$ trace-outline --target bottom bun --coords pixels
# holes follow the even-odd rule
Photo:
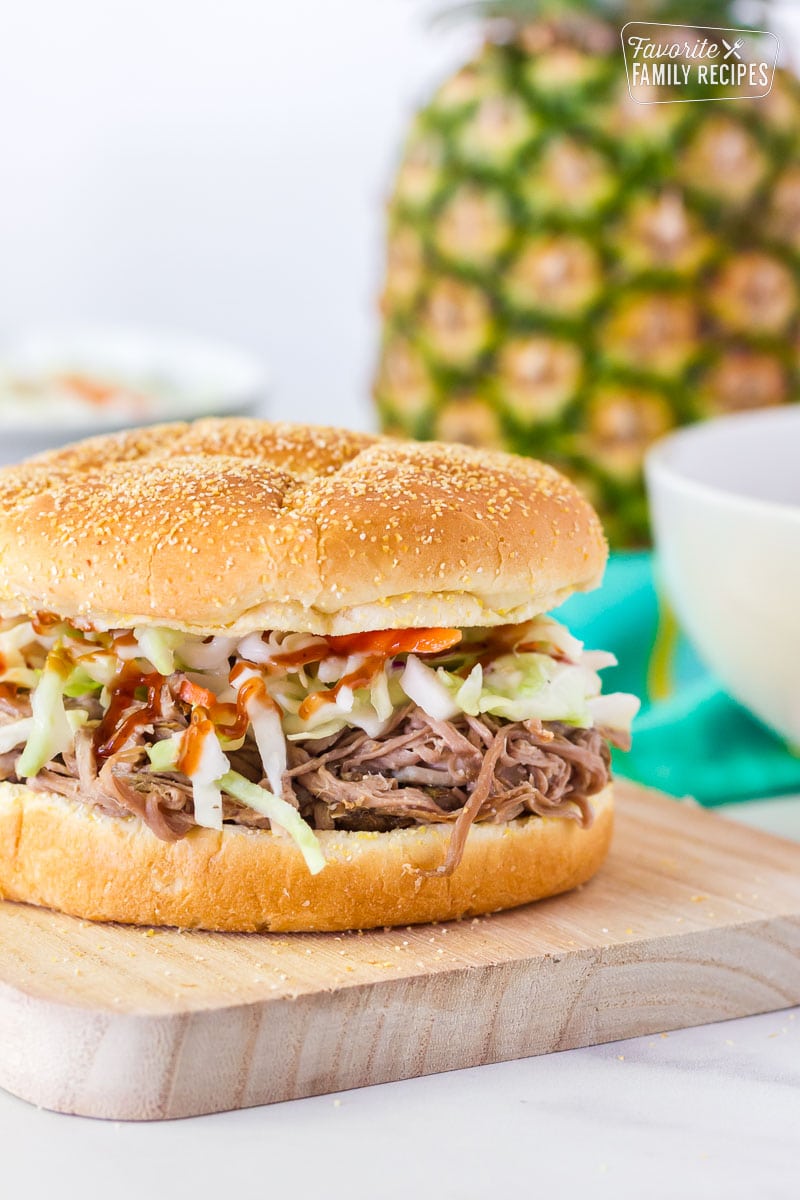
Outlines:
[[[226,931],[336,931],[447,920],[508,909],[572,889],[591,878],[605,859],[612,834],[613,800],[610,786],[592,800],[596,819],[587,830],[571,819],[531,816],[503,824],[482,823],[471,828],[461,863],[450,877],[425,878],[416,871],[441,865],[451,830],[443,825],[415,826],[386,833],[321,831],[318,835],[329,864],[317,876],[310,875],[298,850],[284,835],[227,824],[222,833],[198,828],[176,843],[161,842],[139,818],[110,817],[79,803],[5,782],[0,784],[0,897],[52,908],[88,920]]]

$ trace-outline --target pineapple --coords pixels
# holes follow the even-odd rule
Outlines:
[[[389,206],[387,270],[381,304],[384,328],[375,392],[385,430],[419,438],[441,438],[547,457],[573,475],[603,512],[611,540],[618,546],[644,544],[649,536],[641,463],[649,443],[679,424],[744,408],[782,404],[794,398],[800,371],[800,83],[780,70],[769,98],[648,105],[631,100],[619,38],[620,25],[632,18],[735,27],[735,4],[720,0],[486,0],[490,36],[476,58],[443,84],[412,126]]]

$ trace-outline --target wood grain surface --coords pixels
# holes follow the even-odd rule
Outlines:
[[[96,925],[22,905],[0,903],[0,1086],[36,1104],[59,1111],[119,1119],[163,1119],[233,1109],[564,1049],[779,1009],[800,1002],[800,846],[737,825],[692,806],[619,784],[617,829],[611,856],[600,876],[577,892],[516,911],[464,922],[356,934],[228,935]]]

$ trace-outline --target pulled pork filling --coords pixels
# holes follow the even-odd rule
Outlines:
[[[204,637],[149,627],[110,631],[40,613],[35,617],[3,622],[0,632],[0,778],[57,793],[117,817],[140,816],[160,839],[177,841],[197,825],[220,829],[226,822],[285,831],[297,844],[312,872],[325,866],[315,830],[389,830],[415,824],[448,823],[453,827],[441,873],[450,873],[459,863],[471,825],[477,821],[506,822],[527,814],[592,822],[591,798],[609,782],[609,742],[624,746],[637,703],[632,696],[602,694],[597,670],[614,662],[610,655],[587,652],[564,628],[545,616],[518,626],[471,630],[417,629],[328,637],[267,632],[237,637]]]

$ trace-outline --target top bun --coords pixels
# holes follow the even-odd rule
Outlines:
[[[88,440],[0,471],[0,615],[11,616],[44,611],[91,620],[97,626],[165,625],[200,633],[272,629],[331,634],[416,626],[486,626],[525,620],[598,583],[608,554],[598,517],[575,488],[553,469],[533,460],[454,445],[411,443],[333,429],[241,419],[212,419],[156,426]]]

